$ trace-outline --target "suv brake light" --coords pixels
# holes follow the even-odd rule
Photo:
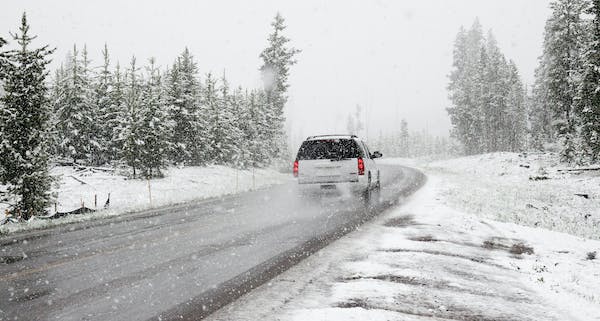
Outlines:
[[[363,159],[360,156],[358,159],[358,175],[364,175],[365,169],[365,167]]]
[[[298,177],[299,167],[299,161],[297,160],[295,160],[293,166],[293,175],[294,177]]]

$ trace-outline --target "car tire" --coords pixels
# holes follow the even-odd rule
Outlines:
[[[371,174],[369,171],[368,176],[368,178],[367,185],[365,189],[362,194],[364,200],[367,205],[370,202],[372,190],[372,181]]]
[[[377,173],[377,181],[373,182],[370,171],[369,174],[368,181],[368,185],[363,194],[364,203],[367,208],[371,208],[375,206],[379,203],[380,199],[380,193],[381,185],[379,175],[379,170]]]

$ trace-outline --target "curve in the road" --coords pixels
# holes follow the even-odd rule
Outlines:
[[[204,318],[217,310],[275,277],[327,245],[350,232],[399,202],[401,197],[407,197],[423,186],[426,180],[426,176],[415,169],[404,167],[404,171],[390,179],[386,179],[384,186],[388,190],[386,196],[382,196],[379,202],[370,204],[364,211],[364,216],[358,216],[334,229],[315,237],[260,264],[234,278],[223,283],[218,287],[193,298],[186,302],[167,311],[152,319],[169,320],[198,320]]]

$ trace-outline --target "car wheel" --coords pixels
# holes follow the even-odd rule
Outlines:
[[[369,202],[371,198],[372,188],[372,181],[371,174],[369,171],[367,185],[364,191],[363,192],[363,197],[366,203],[368,203]]]

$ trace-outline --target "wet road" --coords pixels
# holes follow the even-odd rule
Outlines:
[[[257,191],[122,216],[118,218],[74,224],[0,238],[0,320],[142,320],[199,319],[263,283],[397,202],[420,187],[425,179],[420,172],[400,166],[382,166],[382,189],[377,200],[366,206],[361,199],[344,193],[339,194],[299,196],[294,182]]]

